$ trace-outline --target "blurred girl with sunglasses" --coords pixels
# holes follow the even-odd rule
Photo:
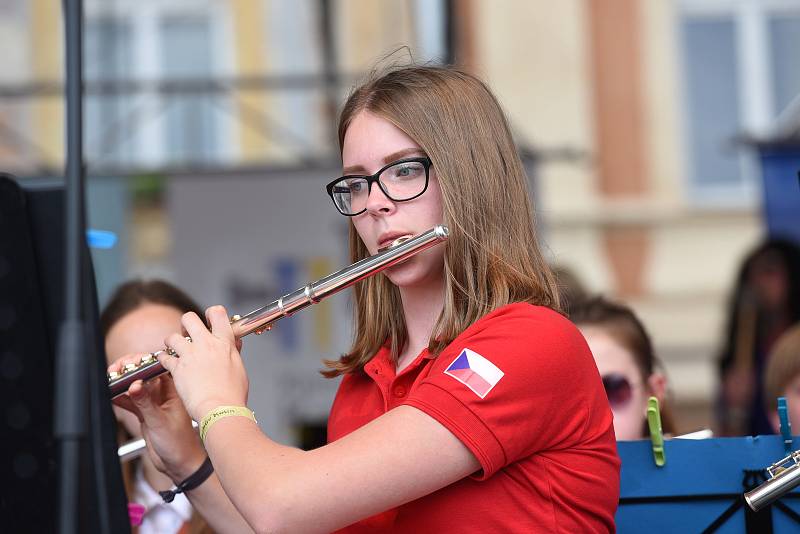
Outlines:
[[[188,427],[170,427],[166,411],[148,396],[153,386],[133,383],[128,398],[151,430],[149,445],[176,483],[191,475],[208,452],[216,473],[188,495],[214,524],[227,531],[236,517],[222,515],[226,501],[258,532],[326,532],[343,528],[348,532],[611,532],[618,499],[619,465],[609,407],[589,349],[577,329],[560,313],[555,282],[537,241],[525,174],[501,107],[484,83],[458,68],[408,66],[364,82],[347,100],[338,125],[343,174],[326,185],[335,209],[349,221],[351,261],[370,257],[399,238],[418,235],[441,223],[450,227],[447,243],[432,248],[354,286],[354,344],[346,354],[328,363],[325,375],[343,377],[328,422],[329,444],[309,452],[273,442],[248,416],[219,418],[207,428],[208,417],[245,412],[249,382],[224,308],[209,308],[210,333],[193,313],[182,318],[192,343],[176,333],[165,340],[181,357],[160,359],[189,414],[200,422],[206,451],[196,448]]]
[[[659,363],[655,355],[650,337],[641,322],[629,307],[610,301],[602,297],[594,297],[575,304],[571,311],[570,318],[579,328],[588,342],[602,379],[614,416],[614,427],[617,440],[633,440],[646,438],[649,434],[646,416],[648,397],[655,396],[659,401],[663,433],[674,433],[674,424],[669,410],[665,403],[667,384],[666,377],[659,369]]]

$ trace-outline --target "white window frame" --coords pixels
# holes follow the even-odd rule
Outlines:
[[[769,16],[781,13],[800,14],[800,3],[796,0],[678,0],[678,10],[679,24],[687,18],[694,19],[728,17],[733,21],[736,41],[736,61],[738,73],[740,132],[757,137],[767,136],[780,110],[774,110],[772,66],[768,29]],[[697,183],[691,175],[689,161],[685,165],[688,183],[687,190],[690,202],[702,206],[746,207],[753,208],[760,204],[761,192],[760,166],[756,152],[744,149],[738,156],[742,179],[739,184],[714,185]],[[691,154],[692,146],[686,146],[687,157]],[[684,94],[683,102],[688,101]]]
[[[212,52],[210,63],[213,76],[231,77],[236,73],[233,47],[233,24],[229,5],[215,0],[116,0],[112,3],[105,0],[88,0],[85,5],[85,16],[89,21],[95,18],[113,18],[127,21],[131,27],[132,69],[130,79],[151,82],[169,78],[169,74],[162,72],[160,23],[168,17],[181,16],[202,18],[207,20],[212,42],[209,48]],[[146,91],[136,96],[132,105],[141,108],[148,118],[140,125],[135,138],[135,152],[130,164],[139,167],[157,167],[171,164],[166,151],[166,122],[162,113],[163,97],[152,91]],[[213,153],[209,161],[220,164],[230,163],[238,155],[239,147],[237,121],[235,117],[226,117],[224,109],[213,109],[214,122]],[[236,109],[231,105],[232,95],[214,95],[221,105],[231,110]]]

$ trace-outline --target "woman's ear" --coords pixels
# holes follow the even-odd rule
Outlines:
[[[658,400],[660,405],[664,402],[666,396],[667,386],[667,380],[665,375],[659,372],[653,372],[647,380],[647,387],[651,396],[655,396]]]

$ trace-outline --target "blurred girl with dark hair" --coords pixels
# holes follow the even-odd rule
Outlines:
[[[166,282],[158,280],[147,281],[133,280],[118,287],[101,313],[100,320],[101,332],[104,338],[107,362],[112,362],[124,355],[134,352],[145,352],[162,345],[165,337],[181,328],[181,316],[187,312],[202,313],[200,307],[189,297],[178,288]],[[178,533],[192,534],[212,532],[200,515],[194,512],[191,505],[184,495],[179,495],[169,504],[165,503],[157,492],[172,488],[172,481],[158,470],[149,456],[144,456],[123,464],[123,478],[128,497],[131,502],[143,506],[144,510],[140,525],[134,527],[133,534]],[[142,437],[142,425],[134,414],[114,405],[114,412],[118,422],[118,439],[121,443]],[[189,416],[184,410],[182,416],[188,420]]]
[[[748,254],[740,269],[728,308],[723,344],[719,359],[721,385],[717,408],[719,431],[721,435],[770,434],[772,428],[763,403],[763,379],[768,357],[776,340],[793,324],[800,320],[800,247],[791,241],[780,239],[771,239],[761,244]]]

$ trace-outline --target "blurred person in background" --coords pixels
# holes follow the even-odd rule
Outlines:
[[[158,280],[145,281],[133,280],[118,286],[100,315],[100,325],[105,344],[106,359],[110,363],[132,352],[146,352],[163,345],[163,341],[166,336],[181,329],[181,316],[187,312],[201,313],[201,308],[188,296],[178,288],[164,281]],[[195,513],[187,498],[179,493],[171,503],[165,503],[157,492],[172,489],[172,480],[159,471],[149,456],[145,455],[122,464],[123,479],[129,501],[144,507],[141,525],[132,527],[133,534],[170,534],[177,533],[192,534],[213,532],[199,514]],[[115,406],[114,411],[118,424],[118,440],[120,444],[142,437],[142,425],[135,415],[130,412]],[[189,417],[184,409],[183,413],[177,412],[177,416],[189,421]]]
[[[326,377],[343,376],[329,417],[329,444],[309,452],[276,443],[260,431],[246,405],[249,383],[225,310],[219,306],[207,309],[211,331],[191,312],[181,320],[192,341],[173,333],[165,341],[180,357],[158,357],[171,374],[146,383],[134,382],[119,402],[140,414],[149,433],[148,446],[175,483],[193,480],[189,498],[216,529],[236,531],[242,518],[257,531],[326,532],[342,528],[347,532],[612,532],[619,493],[619,462],[607,398],[587,345],[574,325],[560,314],[556,286],[536,238],[524,171],[501,107],[484,83],[464,71],[448,67],[405,67],[373,77],[350,94],[339,121],[339,140],[344,173],[326,186],[337,210],[350,220],[350,249],[352,262],[376,254],[399,237],[419,235],[440,223],[450,227],[446,244],[432,248],[354,286],[354,345],[341,359],[327,362]],[[191,416],[200,422],[205,451],[188,424],[173,424],[170,405],[158,397],[172,385]],[[207,478],[195,478],[208,453],[215,472]],[[114,363],[112,371],[142,356],[133,354]]]
[[[773,433],[780,433],[780,423],[777,408],[777,397],[786,397],[788,413],[793,436],[800,432],[800,323],[797,323],[787,330],[776,342],[768,360],[764,376],[764,396],[762,400],[766,409]]]
[[[800,247],[788,240],[771,239],[762,243],[747,255],[739,271],[728,307],[723,345],[719,358],[719,366],[721,385],[717,403],[717,415],[720,435],[769,434],[772,430],[763,402],[763,377],[769,354],[776,340],[794,323],[800,320]]]
[[[583,334],[591,350],[601,376],[614,417],[614,427],[617,440],[634,440],[650,437],[646,417],[648,398],[654,395],[659,402],[663,433],[668,434],[675,432],[674,420],[666,403],[667,379],[654,352],[651,340],[643,324],[629,307],[598,296],[575,302],[570,317]]]

